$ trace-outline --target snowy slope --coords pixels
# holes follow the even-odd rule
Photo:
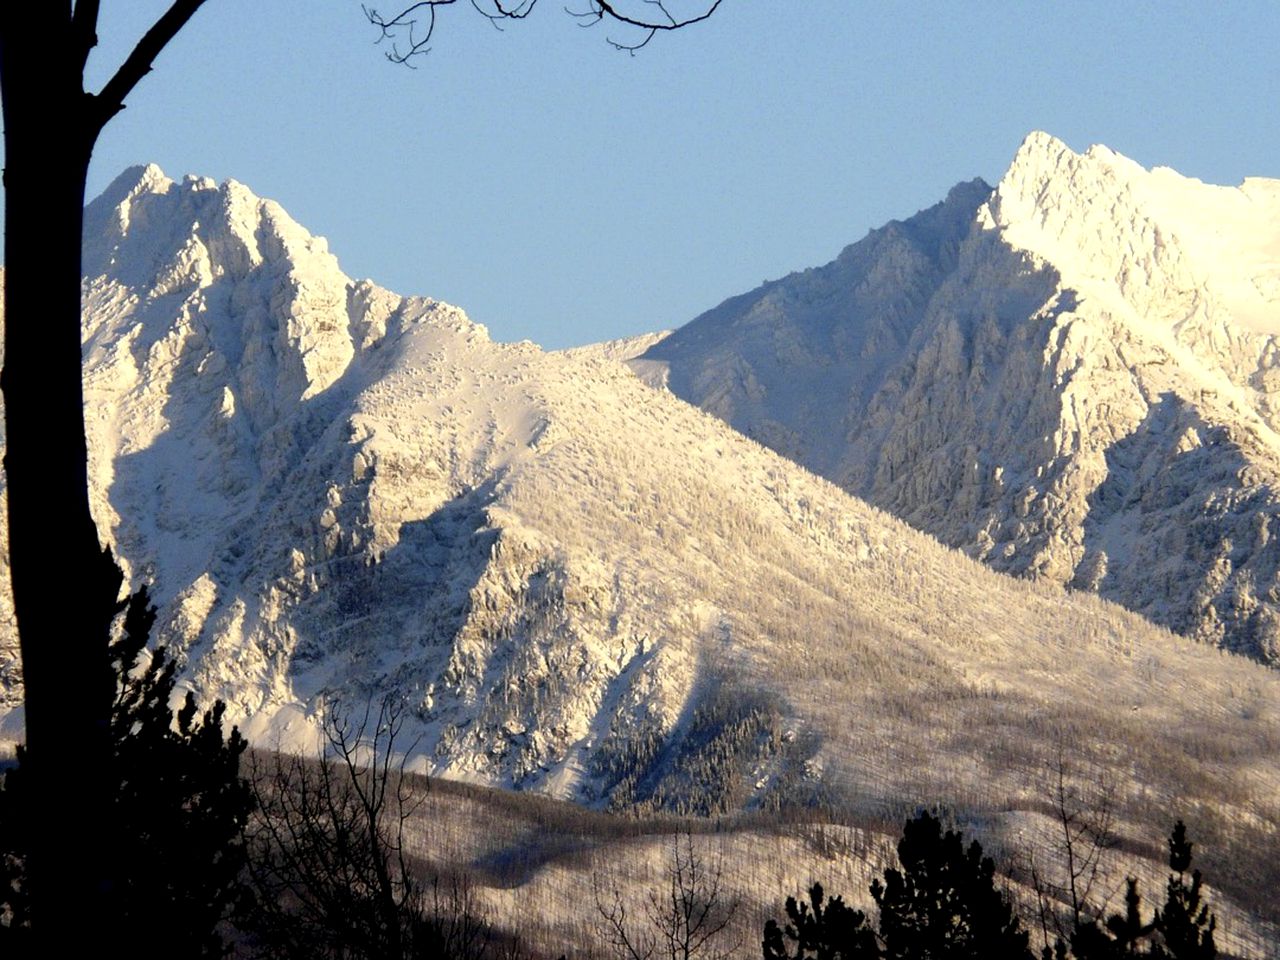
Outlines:
[[[233,182],[172,181],[150,167],[125,173],[87,212],[85,352],[95,512],[137,582],[152,582],[163,636],[186,659],[185,681],[205,699],[220,697],[257,743],[303,748],[329,704],[394,693],[412,708],[415,763],[428,770],[595,803],[711,812],[815,801],[875,811],[935,798],[974,810],[1041,803],[1058,744],[1071,743],[1073,764],[1118,783],[1122,818],[1147,825],[1186,803],[1206,835],[1218,828],[1242,878],[1269,869],[1280,807],[1280,673],[1173,636],[1099,599],[997,574],[816,477],[671,394],[652,390],[614,358],[628,348],[546,353],[531,344],[496,344],[456,308],[349,280],[331,255],[278,207]]]
[[[636,363],[639,370],[772,448],[997,569],[1094,591],[1190,636],[1280,664],[1280,553],[1273,535],[1280,473],[1280,362],[1280,181],[1249,179],[1239,189],[1207,185],[1162,168],[1149,171],[1102,146],[1079,155],[1045,133],[1029,135],[995,191],[977,181],[959,186],[938,206],[875,231],[826,266],[784,278],[720,305],[651,347]]]

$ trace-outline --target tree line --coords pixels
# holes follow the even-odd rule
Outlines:
[[[199,713],[189,692],[175,712],[175,665],[162,647],[149,653],[147,643],[156,614],[144,589],[116,606],[117,626],[99,676],[112,684],[109,832],[106,841],[117,882],[96,892],[138,956],[217,957],[228,953],[285,958],[385,958],[436,957],[515,960],[529,955],[513,932],[502,930],[479,911],[465,878],[432,872],[410,834],[422,800],[421,783],[403,770],[402,710],[394,701],[328,713],[321,757],[250,754],[236,728],[224,734],[222,701]],[[765,923],[761,941],[762,960],[1036,960],[1029,930],[997,880],[993,858],[927,811],[905,822],[894,865],[870,885],[876,920],[814,883],[803,901],[787,898],[783,917]],[[1055,806],[1063,832],[1063,884],[1050,884],[1041,865],[1028,871],[1040,909],[1040,960],[1110,960],[1123,957],[1213,960],[1216,926],[1182,821],[1175,823],[1168,842],[1169,873],[1163,905],[1147,914],[1136,879],[1128,879],[1123,909],[1110,915],[1090,901],[1100,852],[1108,843],[1109,817],[1087,818],[1071,806],[1061,776]],[[735,906],[721,881],[723,865],[700,858],[687,834],[673,838],[662,882],[638,908],[597,880],[593,885],[601,950],[618,960],[725,960],[745,949],[732,935]],[[37,796],[28,787],[26,753],[21,747],[0,788],[0,954],[17,957],[35,955],[28,826],[38,820]]]
[[[864,912],[848,907],[840,896],[828,900],[820,883],[810,887],[807,903],[787,898],[784,922],[767,921],[762,944],[764,960],[1033,960],[1030,931],[1024,927],[1009,897],[995,885],[995,864],[975,839],[966,846],[959,831],[943,830],[941,821],[926,811],[906,823],[897,848],[899,867],[887,869],[869,888],[879,914],[875,925]],[[1165,960],[1211,960],[1218,955],[1214,938],[1216,919],[1204,899],[1200,870],[1189,873],[1192,848],[1180,819],[1169,838],[1169,876],[1164,906],[1144,920],[1138,880],[1128,877],[1124,911],[1099,919],[1076,919],[1070,929],[1042,947],[1040,960],[1108,960],[1137,957]]]

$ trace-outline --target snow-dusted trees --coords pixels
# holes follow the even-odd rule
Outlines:
[[[100,839],[106,835],[109,687],[96,667],[105,648],[121,578],[111,557],[103,552],[89,507],[80,343],[81,234],[87,169],[97,139],[163,50],[204,4],[204,0],[173,0],[98,92],[85,89],[85,67],[97,41],[100,0],[74,0],[57,4],[6,3],[0,6],[0,97],[3,103],[5,155],[5,353],[3,378],[10,571],[23,665],[29,787],[47,827],[31,831],[30,878],[34,921],[51,955],[71,952],[78,925],[58,922],[58,914],[77,902],[90,912],[88,927],[101,927],[96,891],[113,881]],[[699,14],[668,16],[666,5],[646,0],[586,0],[582,16],[629,26],[640,34],[619,46],[641,46],[652,35],[706,18],[720,1],[710,0]],[[434,24],[436,9],[456,0],[429,0],[408,6],[390,20],[369,15],[386,31],[406,30],[409,57],[424,51],[410,23],[421,12]],[[534,2],[472,4],[492,19],[520,19],[532,11]],[[57,866],[74,858],[81,868],[62,872]],[[51,522],[59,526],[57,537],[48,535]]]

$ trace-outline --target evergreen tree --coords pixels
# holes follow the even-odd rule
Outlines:
[[[940,821],[924,811],[915,819],[906,823],[897,851],[902,870],[886,869],[884,882],[874,881],[870,890],[880,910],[879,929],[885,957],[897,960],[946,960],[1031,959],[1027,936],[1002,893],[994,887],[994,861],[982,855],[981,845],[975,841],[966,848],[958,831],[942,832]]]
[[[1141,919],[1141,898],[1135,878],[1128,878],[1125,900],[1126,906],[1124,914],[1112,914],[1101,927],[1095,922],[1083,923],[1073,932],[1071,940],[1071,951],[1076,960],[1116,960],[1129,957],[1150,956],[1149,952],[1141,949],[1154,928],[1154,924],[1144,924]]]
[[[1152,921],[1144,923],[1141,917],[1141,899],[1135,878],[1128,878],[1125,914],[1113,914],[1102,926],[1092,922],[1078,926],[1072,935],[1069,954],[1061,939],[1055,946],[1054,960],[1114,960],[1131,957],[1147,957],[1159,960],[1215,960],[1217,953],[1214,938],[1216,918],[1203,901],[1201,873],[1195,870],[1188,884],[1186,874],[1191,862],[1192,844],[1187,840],[1185,826],[1180,819],[1174,826],[1169,842],[1171,874],[1168,881],[1166,901],[1163,910],[1157,910]]]
[[[1198,869],[1193,872],[1189,885],[1186,880],[1186,872],[1190,866],[1193,845],[1187,840],[1185,823],[1178,819],[1169,839],[1171,875],[1168,880],[1166,904],[1163,910],[1156,913],[1154,924],[1161,934],[1163,944],[1152,952],[1154,956],[1167,957],[1173,960],[1213,960],[1216,956],[1214,937],[1216,918],[1202,900],[1202,876]]]
[[[824,892],[821,884],[815,882],[809,890],[809,904],[797,903],[794,897],[787,897],[785,909],[789,922],[782,928],[772,919],[766,923],[762,945],[764,960],[872,960],[881,956],[873,933],[864,912],[847,907],[839,895],[824,904]]]
[[[176,717],[170,707],[175,685],[175,665],[160,648],[147,660],[143,655],[155,616],[144,588],[119,606],[123,627],[109,645],[107,660],[115,690],[110,718],[111,770],[108,849],[116,865],[114,887],[101,891],[102,903],[119,926],[128,929],[132,952],[143,956],[220,957],[225,951],[217,927],[229,915],[239,895],[244,855],[241,833],[252,808],[252,793],[238,771],[246,743],[235,729],[224,739],[222,728],[224,706],[221,700],[199,717],[190,692]],[[18,765],[7,773],[0,801],[0,910],[7,919],[9,947],[21,948],[29,920],[24,833],[32,813],[20,753]],[[63,761],[74,765],[74,754]]]

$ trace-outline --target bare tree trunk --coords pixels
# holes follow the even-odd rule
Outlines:
[[[107,725],[113,688],[105,648],[121,578],[112,561],[101,549],[89,507],[81,371],[80,314],[80,248],[86,173],[96,127],[88,121],[70,22],[26,4],[5,4],[0,18],[0,71],[5,127],[5,353],[2,384],[5,404],[5,458],[11,578],[22,652],[29,779],[42,823],[31,825],[29,871],[35,928],[42,951],[53,952],[88,922],[112,879],[101,851],[106,805]]]

